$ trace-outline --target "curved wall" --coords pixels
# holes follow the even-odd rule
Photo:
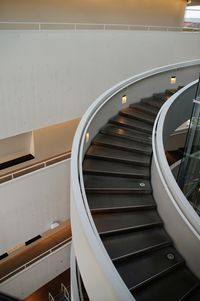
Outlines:
[[[200,40],[200,35],[196,33],[132,31],[109,30],[105,31],[99,30],[82,30],[76,31],[70,30],[56,31],[0,31],[0,101],[1,105],[0,116],[0,139],[13,135],[80,117],[93,101],[104,91],[118,82],[149,69],[161,66],[199,58]]]

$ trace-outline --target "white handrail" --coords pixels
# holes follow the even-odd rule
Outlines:
[[[102,294],[110,293],[109,300],[134,300],[113,265],[103,245],[99,236],[90,212],[85,193],[82,172],[82,160],[86,133],[92,121],[105,104],[115,95],[124,89],[131,85],[155,75],[158,74],[167,72],[171,70],[184,68],[194,66],[200,64],[200,60],[194,60],[192,61],[184,62],[157,68],[151,70],[132,77],[116,85],[101,95],[89,108],[82,118],[75,135],[72,148],[71,167],[71,217],[73,238],[73,242],[76,256],[79,267],[87,288],[88,283],[91,289],[90,294],[95,297],[91,300],[102,300],[102,295],[96,296],[92,290],[91,279],[84,279],[84,275],[83,270],[86,269],[88,274],[98,267],[95,271],[96,282],[101,281],[102,283],[97,283],[97,290],[103,282],[104,291],[101,291]],[[87,259],[83,257],[83,253],[91,257]],[[88,267],[85,262],[85,261],[90,263]]]
[[[119,30],[117,29],[126,30],[135,30],[140,29],[150,31],[148,30],[155,31],[153,30],[170,31],[182,31],[189,30],[193,32],[197,32],[200,31],[200,28],[193,28],[184,26],[184,27],[173,26],[155,25],[132,24],[112,24],[106,23],[108,24],[98,23],[81,23],[59,22],[44,22],[38,21],[40,22],[32,21],[34,22],[26,21],[2,21],[1,20],[0,25],[4,25],[3,29],[6,29],[6,25],[8,30],[12,24],[17,26],[20,25],[27,25],[27,29],[29,29],[30,25],[34,27],[32,29],[41,31],[42,30],[48,29],[49,28],[44,28],[48,26],[55,29],[59,26],[65,26],[67,30],[68,29],[74,30],[83,29],[87,27],[87,29],[94,29],[107,30],[114,29]]]

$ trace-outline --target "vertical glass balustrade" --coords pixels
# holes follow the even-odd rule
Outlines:
[[[190,203],[200,216],[200,83],[198,83],[195,99],[193,101],[194,104],[191,118],[186,141],[183,158],[180,167],[178,176],[177,181],[184,194]]]
[[[54,296],[49,292],[48,296],[48,300],[51,301],[69,301],[71,300],[70,293],[70,287],[66,288],[66,287],[62,282],[61,284],[61,289],[59,294],[55,296]]]

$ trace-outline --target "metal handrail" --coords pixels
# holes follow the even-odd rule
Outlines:
[[[55,300],[51,293],[49,291],[48,294],[48,300],[51,301],[55,301]]]
[[[61,292],[66,296],[64,297],[69,298],[70,295],[68,290],[64,284],[62,282],[61,285]]]
[[[33,26],[32,30],[42,30],[49,29],[44,27],[48,26],[52,27],[61,26],[65,26],[67,29],[76,30],[74,31],[83,29],[87,27],[87,29],[92,29],[107,30],[114,29],[118,30],[119,28],[122,30],[135,30],[139,29],[141,30],[152,31],[160,29],[162,31],[180,31],[189,30],[193,32],[200,31],[200,28],[183,27],[173,26],[156,25],[130,24],[114,24],[105,23],[107,24],[97,23],[81,23],[59,22],[37,22],[17,21],[1,21],[0,24],[5,26],[3,29],[7,26],[7,29],[9,29],[9,25],[17,25],[15,26],[22,25],[27,25],[27,29],[31,29],[28,27]]]
[[[31,163],[24,167],[18,167],[18,168],[4,174],[0,175],[0,178],[1,180],[10,176],[12,178],[9,180],[13,180],[18,173],[26,171],[28,172],[24,173],[23,172],[23,176],[29,174],[27,173],[33,172],[32,169],[33,168],[38,167],[35,171],[40,169],[48,167],[48,163],[57,159],[63,159],[59,161],[52,164],[52,165],[65,160],[70,159],[71,155],[71,150],[69,151],[65,151],[67,152],[57,155],[53,156],[43,160],[38,160],[40,161],[31,164]],[[65,157],[67,154],[67,158]],[[1,184],[5,182],[0,183]]]
[[[49,255],[55,251],[60,247],[64,247],[65,246],[69,243],[71,242],[71,237],[70,237],[57,244],[50,249],[46,251],[35,257],[29,261],[12,271],[1,278],[0,277],[0,282],[2,282],[13,276],[19,271],[19,272],[22,271],[34,263],[38,260],[45,257],[45,255]]]

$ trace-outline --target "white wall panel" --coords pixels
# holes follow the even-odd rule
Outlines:
[[[0,219],[0,227],[1,231],[0,240],[0,254],[6,250],[13,247],[19,243],[23,243],[33,237],[50,229],[50,223],[53,221],[58,221],[62,222],[70,218],[70,196],[69,198],[70,191],[69,185],[70,179],[70,160],[66,160],[46,168],[41,169],[11,181],[6,182],[0,185],[0,198],[1,202]]]
[[[1,106],[0,115],[0,138],[6,137],[61,122],[81,116],[97,96],[116,83],[133,75],[151,68],[188,60],[199,58],[200,37],[198,33],[128,31],[98,31],[94,30],[86,31],[72,31],[0,31],[0,102]]]

